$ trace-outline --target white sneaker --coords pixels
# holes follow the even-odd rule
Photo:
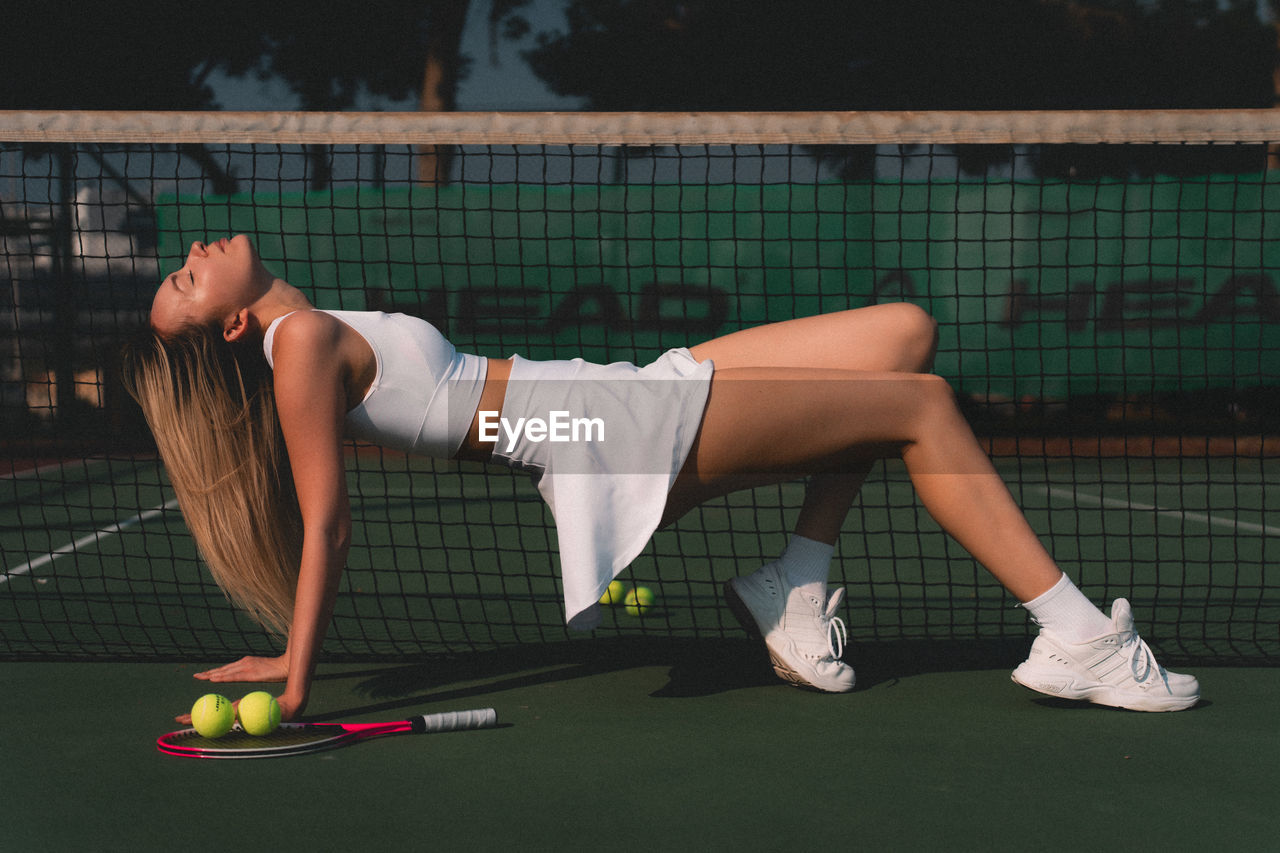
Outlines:
[[[844,588],[839,589],[825,602],[790,585],[776,563],[769,563],[749,576],[732,579],[725,584],[725,595],[731,611],[749,635],[763,638],[777,676],[788,682],[829,692],[846,692],[854,689],[855,672],[840,659],[847,634],[844,622],[835,614],[844,596]]]
[[[1029,658],[1013,671],[1011,680],[1033,690],[1052,696],[1141,711],[1176,711],[1194,706],[1199,698],[1199,684],[1193,676],[1168,672],[1157,663],[1149,647],[1137,634],[1129,602],[1120,597],[1112,605],[1111,618],[1114,631],[1081,643],[1071,643],[1043,628],[1031,647]]]

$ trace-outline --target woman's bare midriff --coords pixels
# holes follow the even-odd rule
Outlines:
[[[455,457],[460,460],[485,462],[489,460],[494,444],[490,442],[481,443],[479,436],[479,415],[481,411],[501,413],[507,385],[512,367],[511,360],[488,358],[487,363],[486,376],[480,400],[464,441]]]

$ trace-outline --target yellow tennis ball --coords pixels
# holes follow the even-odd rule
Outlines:
[[[206,694],[198,699],[191,709],[192,725],[200,735],[210,738],[218,738],[229,732],[235,722],[235,712],[231,701],[220,694]]]
[[[608,605],[621,604],[624,598],[624,585],[621,581],[615,580],[609,584],[607,589],[600,599],[600,604]]]
[[[642,615],[654,605],[655,599],[654,593],[648,588],[643,586],[638,586],[626,593],[625,602],[626,610],[628,614],[636,616]]]
[[[240,701],[238,710],[241,726],[246,733],[256,736],[266,735],[275,730],[281,723],[281,711],[276,700],[269,692],[257,691],[246,695]]]

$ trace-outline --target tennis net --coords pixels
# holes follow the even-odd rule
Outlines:
[[[1280,341],[1280,172],[1270,170],[1271,144],[1280,140],[1280,111],[650,114],[0,113],[0,313],[5,351],[0,378],[0,657],[204,658],[273,650],[272,641],[230,607],[202,570],[141,420],[112,375],[121,341],[142,324],[160,272],[180,267],[190,241],[249,233],[267,264],[324,308],[405,311],[431,320],[462,350],[488,355],[645,362],[662,352],[752,325],[882,302],[909,300],[931,311],[941,330],[937,362],[1046,545],[1092,599],[1131,598],[1143,629],[1169,660],[1249,661],[1280,656],[1280,579],[1273,568],[1280,522],[1274,499]],[[353,443],[348,454],[356,538],[327,649],[335,657],[391,657],[565,640],[553,524],[528,478],[499,468],[414,459]],[[854,642],[1025,640],[1026,614],[927,518],[896,463],[873,472],[849,519],[832,578],[850,591],[845,614]],[[798,484],[745,492],[704,507],[656,537],[623,578],[656,589],[660,606],[639,618],[611,607],[596,635],[737,636],[718,586],[780,551],[803,494]]]

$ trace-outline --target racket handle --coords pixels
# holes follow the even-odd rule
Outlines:
[[[497,723],[496,711],[492,708],[437,713],[409,719],[414,733],[432,733],[492,727]]]

